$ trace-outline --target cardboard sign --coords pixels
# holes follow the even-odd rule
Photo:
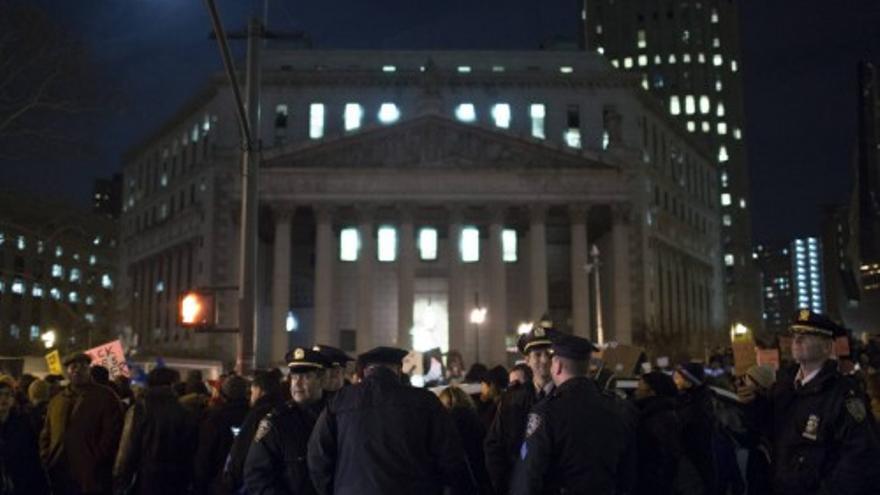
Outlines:
[[[130,371],[127,365],[122,345],[120,340],[116,340],[88,350],[84,352],[92,358],[92,365],[99,365],[108,369],[110,373],[111,378],[121,375],[126,377],[130,377]]]
[[[774,369],[774,371],[778,371],[780,364],[780,353],[778,349],[756,349],[757,365],[765,365]]]
[[[734,356],[735,374],[737,376],[743,376],[749,368],[757,364],[757,355],[755,351],[755,345],[753,341],[749,340],[732,342],[732,348]]]
[[[643,348],[623,344],[619,344],[613,347],[609,346],[602,353],[602,359],[605,368],[611,371],[616,375],[620,377],[630,377],[635,376],[636,370],[636,366],[643,352]]]
[[[47,364],[48,371],[50,374],[61,375],[63,371],[62,368],[61,359],[59,351],[57,349],[45,355],[45,359]]]

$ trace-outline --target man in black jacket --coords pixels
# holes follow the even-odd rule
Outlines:
[[[831,359],[833,338],[847,336],[847,330],[821,314],[804,309],[798,312],[789,330],[793,334],[792,353],[796,366],[780,370],[771,395],[772,413],[763,423],[772,426],[768,436],[773,443],[773,492],[780,495],[829,493],[853,495],[875,493],[880,479],[880,446],[876,429],[864,396],[856,380],[839,372],[836,361]],[[754,398],[745,387],[739,394],[747,402]]]
[[[364,371],[364,379],[361,383],[341,389],[321,415],[309,441],[308,458],[309,470],[319,495],[382,495],[394,493],[426,495],[440,495],[447,486],[455,493],[472,493],[476,490],[459,437],[452,420],[436,396],[428,391],[402,384],[400,376],[403,357],[408,353],[404,350],[384,347],[378,347],[358,357],[359,363]]]
[[[593,346],[588,340],[570,335],[554,337],[551,373],[556,387],[547,399],[534,406],[528,418],[525,439],[520,452],[520,463],[516,466],[511,491],[514,495],[529,495],[566,493],[617,494],[621,479],[636,479],[635,465],[628,462],[628,449],[632,446],[635,433],[628,420],[621,415],[619,406],[599,393],[594,381],[587,376],[589,359]]]
[[[235,438],[235,431],[240,428],[249,410],[248,391],[249,384],[246,379],[237,375],[231,375],[222,383],[220,395],[223,401],[207,410],[199,429],[199,440],[194,465],[195,493],[223,495],[230,492],[229,487],[224,486],[222,475],[224,466]]]

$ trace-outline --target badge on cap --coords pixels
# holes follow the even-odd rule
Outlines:
[[[810,315],[810,311],[807,309],[802,309],[799,313],[798,320],[802,322],[806,322],[809,321]]]
[[[818,435],[818,431],[820,419],[817,415],[810,415],[806,424],[804,432],[802,434],[803,437],[812,440],[817,440]]]
[[[293,356],[295,360],[299,360],[304,359],[305,355],[305,351],[301,348],[297,348],[294,352]]]

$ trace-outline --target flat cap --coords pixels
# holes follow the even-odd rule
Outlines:
[[[589,360],[591,353],[597,348],[587,339],[573,335],[563,334],[557,334],[553,339],[552,345],[551,345],[554,355],[565,358],[581,361]]]
[[[796,312],[794,316],[793,321],[789,328],[790,333],[804,335],[813,335],[831,339],[847,335],[847,330],[843,327],[835,322],[825,315],[808,309],[801,309]]]
[[[76,362],[82,362],[86,364],[91,364],[92,358],[87,354],[83,352],[73,352],[67,355],[66,355],[61,364],[65,367]]]
[[[338,348],[326,345],[315,345],[312,349],[319,352],[329,361],[330,361],[333,367],[344,367],[347,362],[354,361],[354,359],[342,350]]]
[[[302,347],[297,347],[289,351],[285,356],[285,360],[291,372],[303,372],[315,370],[321,370],[332,366],[331,362],[321,353],[310,348]]]
[[[364,367],[374,364],[379,364],[402,365],[402,360],[409,352],[403,349],[381,346],[359,355],[358,360],[359,364]]]

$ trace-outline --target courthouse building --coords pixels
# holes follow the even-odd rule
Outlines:
[[[695,353],[726,336],[719,206],[719,177],[712,154],[641,87],[641,77],[616,70],[600,55],[578,51],[493,52],[277,50],[263,54],[261,129],[263,148],[259,185],[258,364],[278,363],[291,344],[329,343],[357,353],[376,345],[461,350],[467,362],[504,363],[519,326],[547,314],[569,332],[607,341],[643,344],[660,349],[689,348]],[[240,194],[240,139],[230,86],[219,75],[159,131],[126,154],[122,224],[122,290],[140,347],[170,354],[177,352],[231,360],[235,350],[234,334],[193,334],[177,326],[174,306],[181,291],[199,287],[235,287],[238,282]],[[220,291],[219,318],[233,327],[237,319],[234,291]],[[472,324],[470,315],[476,307],[485,308],[485,322]]]

